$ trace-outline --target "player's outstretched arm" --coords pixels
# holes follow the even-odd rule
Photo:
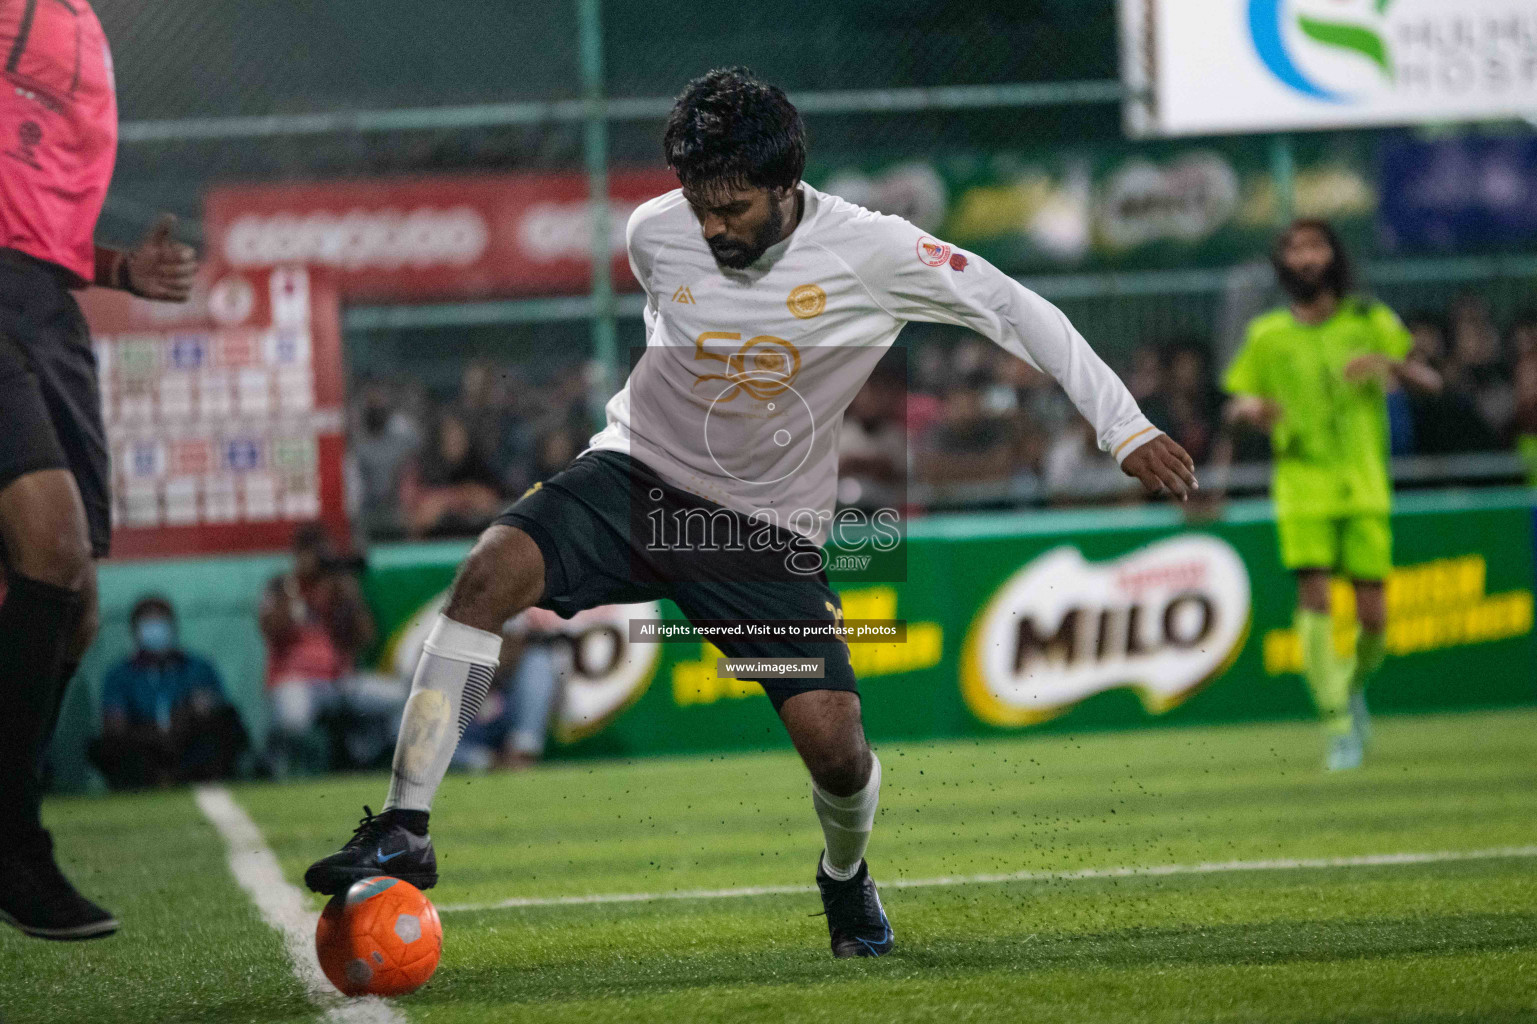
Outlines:
[[[176,240],[173,235],[177,219],[172,213],[162,215],[142,241],[131,250],[120,251],[97,246],[94,284],[126,291],[143,298],[159,301],[184,302],[189,297],[198,266],[197,255],[192,247]]]
[[[1192,458],[1179,444],[1165,434],[1160,434],[1127,455],[1120,465],[1124,473],[1139,480],[1150,494],[1167,493],[1186,502],[1199,487]]]
[[[883,243],[869,248],[859,267],[865,272],[864,281],[883,309],[902,320],[948,323],[970,328],[1055,379],[1084,418],[1094,427],[1100,447],[1124,466],[1133,453],[1161,438],[1178,450],[1144,415],[1128,390],[1057,307],[978,257],[925,235],[898,217],[880,217],[869,237]],[[1164,460],[1143,457],[1149,472]]]

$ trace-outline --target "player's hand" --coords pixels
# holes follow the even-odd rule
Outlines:
[[[1166,492],[1185,502],[1199,486],[1195,475],[1193,459],[1179,444],[1165,434],[1161,434],[1128,455],[1121,464],[1123,472],[1140,480],[1150,494]]]
[[[125,255],[125,286],[128,291],[143,298],[160,301],[183,302],[188,298],[198,266],[196,254],[192,247],[178,241],[172,237],[177,220],[174,214],[167,213],[162,215],[144,239]]]
[[[1223,417],[1226,423],[1245,424],[1263,432],[1270,432],[1285,414],[1283,408],[1273,400],[1253,395],[1238,395],[1231,400],[1224,411]]]
[[[1393,362],[1381,353],[1367,353],[1354,358],[1344,367],[1343,376],[1348,383],[1356,383],[1373,378],[1385,381],[1392,372]]]

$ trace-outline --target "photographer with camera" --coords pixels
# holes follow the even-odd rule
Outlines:
[[[299,761],[311,768],[371,766],[392,744],[406,693],[400,679],[357,670],[357,658],[375,639],[375,626],[357,580],[364,566],[360,556],[339,554],[326,528],[318,522],[296,528],[293,538],[294,568],[269,582],[260,607],[259,624],[267,646],[267,681],[270,719],[267,766],[273,777],[289,775]]]

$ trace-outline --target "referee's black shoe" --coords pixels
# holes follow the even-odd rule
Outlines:
[[[891,952],[895,947],[894,936],[866,862],[862,860],[855,875],[847,881],[839,881],[827,875],[819,856],[816,878],[829,928],[832,952],[835,958],[878,957]]]
[[[113,915],[79,893],[60,870],[53,856],[51,837],[45,831],[38,839],[14,846],[0,853],[0,919],[32,937],[57,941],[75,941],[106,937],[117,931],[119,924]]]
[[[379,876],[398,878],[424,890],[434,886],[438,878],[435,855],[430,837],[425,832],[417,834],[400,822],[401,811],[388,810],[376,816],[365,806],[365,815],[349,840],[341,850],[312,864],[304,875],[305,884],[313,891],[328,895],[344,893],[358,880]]]

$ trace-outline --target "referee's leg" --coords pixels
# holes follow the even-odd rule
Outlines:
[[[64,670],[77,662],[95,632],[95,571],[83,505],[73,477],[66,469],[43,469],[19,476],[0,490],[0,541],[4,548],[6,599],[0,606],[0,691],[17,727],[0,751],[0,775],[7,784],[0,788],[0,823],[26,831],[39,828],[37,768],[55,723]]]
[[[6,743],[0,745],[0,827],[7,835],[0,857],[0,918],[39,938],[74,940],[110,935],[119,927],[112,915],[79,894],[57,868],[51,838],[41,824],[41,758],[56,724],[62,691],[95,631],[96,576],[85,510],[73,475],[63,468],[42,468],[18,475],[0,488],[0,542],[3,546],[5,597],[0,606],[0,695],[11,728]]]

